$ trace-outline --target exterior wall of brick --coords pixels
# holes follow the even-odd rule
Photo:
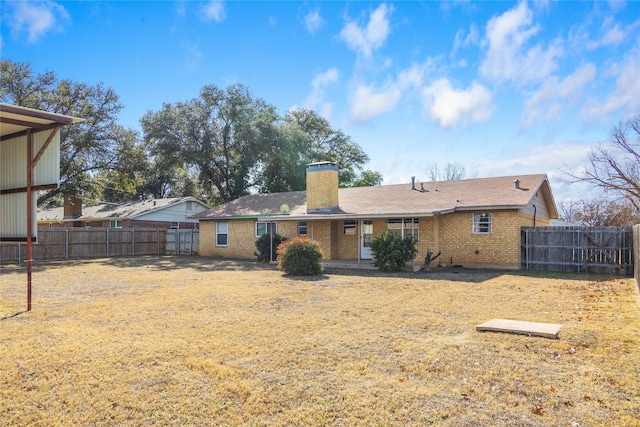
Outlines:
[[[437,217],[440,245],[438,249],[442,251],[442,255],[438,261],[453,265],[462,265],[466,267],[481,267],[520,268],[520,226],[532,223],[532,218],[521,214],[514,210],[510,211],[498,211],[492,212],[492,232],[488,234],[473,234],[473,212],[455,213]]]
[[[277,221],[277,232],[278,234],[287,238],[292,238],[298,236],[298,231],[297,227],[298,225],[298,221]]]
[[[419,219],[419,231],[418,252],[415,262],[423,262],[428,250],[443,252],[434,264],[445,263],[449,265],[460,265],[471,268],[520,268],[520,227],[533,225],[533,217],[515,210],[492,212],[492,234],[473,234],[473,212],[455,213],[432,217],[423,217]],[[200,226],[200,254],[207,256],[218,256],[234,258],[253,258],[255,249],[255,220],[230,220],[228,224],[228,247],[216,247],[215,221],[201,221]],[[360,239],[360,222],[354,235],[343,235],[343,220],[317,220],[307,222],[308,237],[318,242],[326,260],[354,260],[358,258]],[[278,221],[278,233],[288,237],[296,237],[298,221]],[[387,230],[387,219],[374,219],[373,224],[373,237],[376,238]],[[545,226],[550,221],[537,218],[536,225]]]
[[[199,254],[206,256],[218,256],[232,258],[253,258],[255,250],[255,220],[232,220],[228,221],[219,221],[228,223],[228,246],[216,246],[216,221],[200,221]]]
[[[338,206],[338,185],[339,181],[338,170],[336,166],[331,164],[316,166],[309,166],[306,173],[306,202],[308,211],[316,211],[329,210],[334,207]]]
[[[332,226],[332,221],[328,220],[320,220],[316,221],[307,221],[308,233],[308,237],[313,240],[317,241],[322,251],[324,260],[335,259],[333,250],[334,246],[332,243],[333,239]]]
[[[359,246],[360,224],[358,223],[356,227],[356,233],[351,235],[344,234],[343,220],[334,221],[336,228],[336,241],[337,245],[336,252],[336,259],[341,260],[354,260],[358,258],[359,250]]]

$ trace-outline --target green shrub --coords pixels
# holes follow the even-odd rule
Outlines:
[[[306,237],[297,237],[283,242],[278,246],[278,268],[288,274],[302,276],[319,274],[322,270],[322,261],[323,255],[318,243]]]
[[[417,253],[416,242],[412,236],[402,237],[396,233],[387,231],[371,242],[371,249],[374,259],[374,265],[378,267],[384,272],[396,272],[409,261],[413,260]]]
[[[271,241],[271,234],[265,234],[256,240],[255,245],[257,251],[253,254],[257,257],[258,261],[264,262],[268,262],[270,258],[270,255],[272,255],[271,261],[275,261],[277,256],[277,249],[281,242],[285,241],[287,238],[276,233],[273,237],[273,241]]]

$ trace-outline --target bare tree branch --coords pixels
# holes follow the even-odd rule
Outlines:
[[[610,131],[610,141],[600,144],[592,149],[587,158],[588,164],[583,171],[575,172],[570,169],[564,169],[565,181],[572,183],[585,183],[609,193],[616,194],[620,199],[625,199],[636,209],[640,211],[640,114],[636,114],[628,120],[622,121]]]

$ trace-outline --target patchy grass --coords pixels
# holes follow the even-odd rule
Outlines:
[[[551,426],[640,425],[640,303],[634,281],[626,278],[602,279],[581,275],[457,270],[394,274],[333,271],[314,278],[287,278],[271,267],[249,262],[224,261],[206,258],[150,257],[39,264],[35,266],[33,311],[26,313],[26,273],[20,265],[0,268],[0,402],[2,425],[207,425],[482,426],[486,425]],[[495,317],[563,324],[559,340],[474,331],[476,325]]]

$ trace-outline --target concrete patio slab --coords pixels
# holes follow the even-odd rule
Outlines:
[[[477,331],[486,331],[501,332],[543,337],[557,339],[559,330],[563,326],[560,324],[556,324],[532,322],[493,318],[489,321],[479,325],[476,328]]]

